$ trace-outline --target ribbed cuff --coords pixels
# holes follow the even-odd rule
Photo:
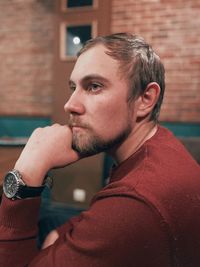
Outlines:
[[[0,209],[0,226],[6,229],[6,228],[11,230],[12,229],[13,230],[9,232],[12,232],[18,235],[24,233],[28,234],[37,232],[37,226],[39,214],[39,211],[41,199],[40,197],[32,198],[33,199],[13,200],[15,201],[8,199],[3,193]],[[3,239],[3,233],[1,233],[1,239]]]

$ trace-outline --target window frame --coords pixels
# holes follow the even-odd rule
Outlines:
[[[61,11],[65,13],[70,12],[77,12],[75,11],[79,12],[98,9],[99,4],[98,1],[100,0],[93,0],[93,5],[91,6],[74,7],[68,8],[67,5],[68,0],[61,0],[61,5],[60,7]]]
[[[93,20],[91,21],[78,23],[74,22],[74,23],[66,21],[61,22],[60,25],[60,60],[65,61],[72,61],[76,59],[76,55],[72,56],[70,55],[66,55],[67,48],[66,35],[67,33],[66,28],[69,26],[78,26],[91,25],[91,38],[93,38],[97,36],[98,23],[97,20]]]

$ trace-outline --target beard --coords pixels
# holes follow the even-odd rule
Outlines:
[[[127,127],[117,134],[117,135],[110,139],[106,140],[103,139],[99,136],[94,133],[93,132],[91,128],[87,127],[84,128],[83,133],[82,131],[78,133],[73,133],[72,140],[72,148],[82,157],[86,157],[94,155],[103,152],[107,152],[116,148],[127,138],[131,131],[131,127],[128,123]]]

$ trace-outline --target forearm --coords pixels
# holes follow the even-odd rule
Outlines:
[[[0,266],[4,266],[8,267],[15,266],[25,266],[37,253],[37,248],[36,239],[38,230],[37,227],[38,218],[40,203],[40,198],[21,200],[12,201],[3,196],[2,201],[0,208]]]
[[[0,266],[4,266],[8,267],[13,266],[26,266],[37,253],[36,241],[38,216],[40,203],[40,198],[36,197],[19,200],[20,196],[20,190],[25,190],[25,186],[32,187],[40,187],[43,183],[46,173],[51,169],[68,165],[78,160],[79,158],[78,154],[72,149],[72,133],[69,127],[56,124],[50,127],[40,128],[35,130],[29,139],[25,147],[15,165],[16,172],[13,179],[21,181],[22,185],[21,189],[15,193],[14,198],[15,200],[8,199],[4,196],[0,209]],[[6,184],[8,191],[10,187],[14,188],[12,183],[8,181]]]

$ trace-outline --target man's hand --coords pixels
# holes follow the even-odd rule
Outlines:
[[[59,167],[63,167],[78,160],[79,158],[78,154],[72,148],[72,132],[68,126],[62,126],[58,124],[54,124],[53,126],[49,126],[44,128],[39,128],[35,130],[32,134],[20,156],[16,163],[14,168],[20,171],[23,175],[23,179],[27,185],[32,186],[39,186],[42,184],[44,177],[49,170],[53,168]]]
[[[57,230],[52,230],[47,236],[45,239],[44,243],[42,245],[42,249],[44,249],[51,245],[55,243],[55,242],[58,238],[59,236]]]

